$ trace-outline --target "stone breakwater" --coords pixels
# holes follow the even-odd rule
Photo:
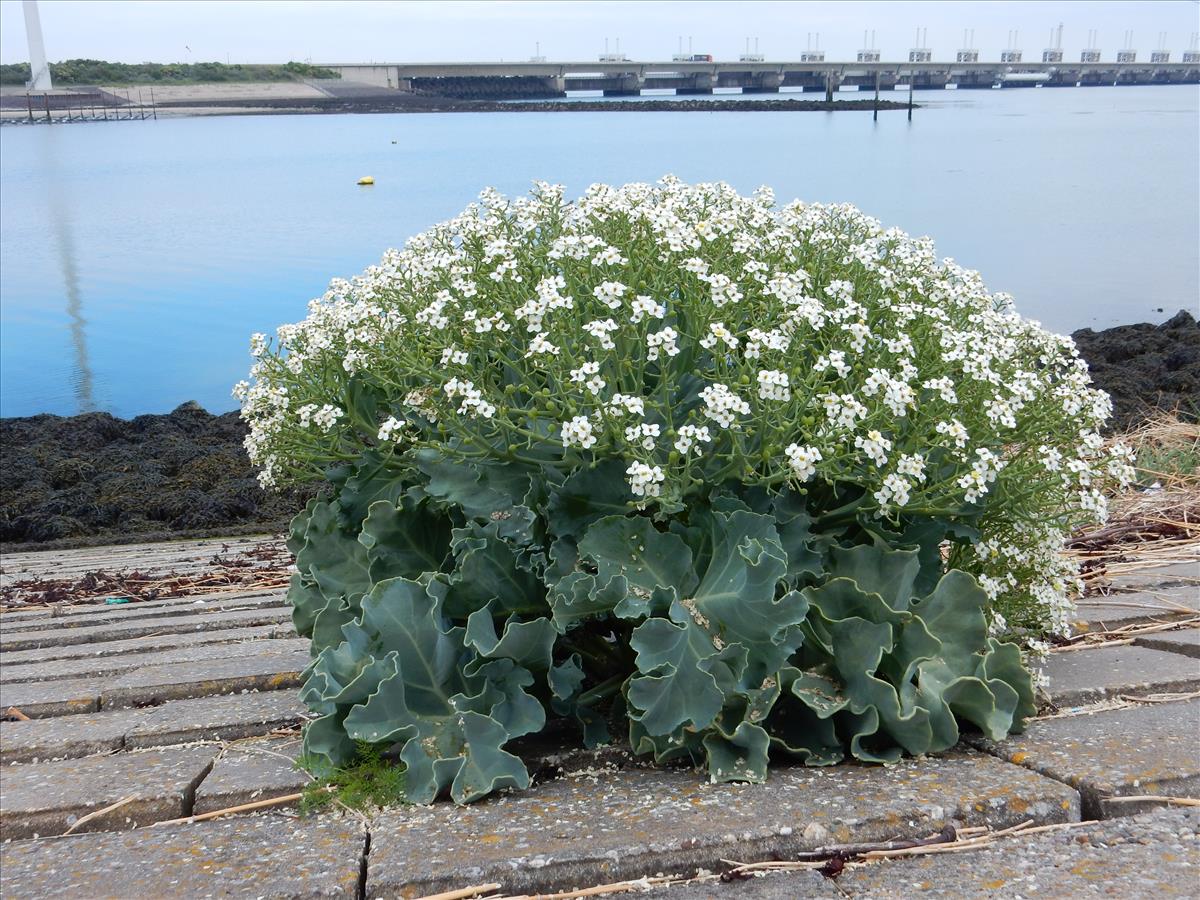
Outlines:
[[[1145,323],[1114,327],[1098,332],[1084,328],[1072,335],[1089,366],[1094,381],[1112,396],[1114,405],[1113,427],[1119,430],[1134,426],[1155,410],[1178,410],[1182,417],[1192,420],[1200,419],[1200,325],[1190,312],[1182,311],[1160,325]]]
[[[280,531],[312,493],[295,492],[274,494],[261,491],[241,444],[246,430],[236,413],[212,415],[194,404],[185,404],[171,413],[121,420],[102,412],[66,417],[47,415],[0,420],[0,443],[4,448],[4,466],[0,468],[0,543],[11,549],[28,544],[60,546],[127,540]],[[1135,424],[1152,409],[1179,409],[1186,417],[1197,418],[1200,389],[1200,325],[1190,313],[1182,311],[1163,324],[1128,325],[1097,332],[1086,328],[1073,334],[1099,386],[1113,395],[1117,430]]]

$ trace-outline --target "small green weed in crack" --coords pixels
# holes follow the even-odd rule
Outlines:
[[[348,766],[331,770],[320,765],[320,761],[306,755],[297,760],[298,767],[314,774],[323,772],[305,787],[299,806],[301,813],[306,815],[328,809],[336,800],[353,810],[364,811],[375,808],[384,808],[405,803],[405,766],[384,756],[385,746],[359,741],[354,761]]]

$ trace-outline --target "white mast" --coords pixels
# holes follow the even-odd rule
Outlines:
[[[47,91],[52,89],[51,75],[46,58],[38,8],[37,0],[23,0],[23,10],[29,50],[31,70],[31,78],[28,86],[30,90]]]

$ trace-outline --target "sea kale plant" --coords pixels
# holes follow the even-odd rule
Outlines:
[[[246,444],[266,486],[325,479],[331,491],[295,518],[289,543],[298,564],[289,595],[298,631],[313,641],[302,698],[317,715],[304,735],[308,756],[329,769],[349,765],[363,742],[400,758],[410,800],[426,803],[445,792],[459,803],[530,782],[513,742],[558,721],[579,729],[587,746],[625,738],[636,753],[706,765],[713,780],[764,780],[770,756],[826,766],[847,757],[882,763],[952,747],[965,721],[995,738],[1020,728],[1035,706],[1022,651],[1065,624],[1075,577],[1058,551],[1072,526],[1103,515],[1105,484],[1130,476],[1128,454],[1103,450],[1098,430],[1111,409],[1070,342],[1015,314],[1008,297],[988,293],[977,274],[936,256],[931,242],[887,229],[848,205],[776,205],[767,188],[745,198],[725,184],[689,185],[668,177],[656,185],[593,186],[574,203],[547,183],[517,201],[486,190],[477,203],[311,303],[307,320],[254,339],[252,381],[236,387],[250,431]]]

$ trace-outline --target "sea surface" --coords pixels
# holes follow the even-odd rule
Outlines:
[[[982,272],[990,288],[1014,294],[1019,311],[1058,331],[1162,319],[1181,308],[1196,309],[1200,246],[1200,90],[1195,86],[919,92],[912,122],[903,111],[865,112],[625,112],[263,116],[193,118],[0,128],[0,416],[104,410],[120,416],[167,411],[190,399],[215,412],[235,408],[229,386],[246,375],[248,336],[300,318],[331,277],[354,275],[415,233],[458,212],[486,185],[520,194],[535,178],[564,183],[573,195],[594,181],[654,180],[669,172],[689,180],[725,180],[744,191],[770,184],[779,200],[850,201],[890,225],[935,238],[940,253]],[[376,178],[373,188],[355,186],[364,174]]]

